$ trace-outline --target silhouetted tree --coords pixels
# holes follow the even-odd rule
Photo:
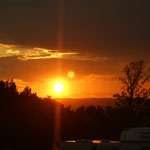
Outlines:
[[[18,97],[18,93],[15,82],[12,80],[8,81],[0,81],[0,107],[2,107],[10,105],[13,103],[16,103],[18,98],[16,97]]]
[[[26,97],[35,96],[36,97],[37,96],[36,93],[32,93],[32,91],[30,87],[26,86],[22,92],[21,91],[20,96],[28,96]]]
[[[27,85],[22,92],[19,94],[25,96],[30,96],[32,94],[31,91],[31,87],[30,89]]]
[[[14,94],[18,94],[18,93],[15,82],[12,80],[8,81],[10,80],[6,81],[0,81],[0,90],[1,94],[7,94],[5,93],[9,94],[7,93],[11,94],[9,93]]]
[[[146,98],[147,100],[150,95],[150,89],[147,89],[143,87],[145,83],[149,81],[150,77],[150,68],[146,68],[146,65],[144,61],[142,60],[138,60],[140,61],[134,61],[125,66],[125,67],[123,70],[124,76],[123,76],[118,79],[122,82],[123,86],[121,89],[122,89],[122,93],[120,94],[118,93],[114,95],[114,98],[118,100],[118,102],[116,102],[117,106],[120,107],[130,108],[134,105],[137,105],[143,103]]]
[[[144,109],[140,109],[136,115],[130,115],[135,113],[128,111],[122,107],[113,107],[109,106],[104,108],[100,106],[82,106],[73,111],[70,106],[64,108],[64,106],[51,98],[52,97],[42,98],[38,97],[35,92],[34,94],[31,89],[32,88],[26,87],[20,94],[17,90],[15,83],[11,80],[12,81],[0,81],[0,134],[1,132],[0,141],[0,149],[9,146],[17,150],[21,149],[26,150],[26,149],[30,150],[37,149],[35,150],[51,149],[54,141],[55,118],[56,114],[55,114],[58,104],[60,109],[61,129],[61,136],[60,134],[62,140],[68,140],[72,139],[75,140],[80,138],[89,139],[100,139],[107,138],[113,140],[119,140],[121,131],[124,128],[142,126],[150,126],[150,104],[148,100],[142,103]],[[135,93],[133,97],[126,96],[122,99],[126,101],[126,98],[135,99]],[[148,73],[147,76],[142,84],[148,80]],[[136,96],[142,98],[147,98],[142,96]],[[130,110],[134,110],[133,106]],[[141,91],[142,87],[138,90]],[[146,74],[143,75],[146,77]]]

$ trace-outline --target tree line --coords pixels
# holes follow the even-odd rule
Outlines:
[[[146,68],[146,64],[141,60],[139,61],[134,61],[124,67],[123,72],[123,76],[119,78],[123,84],[121,93],[114,94],[114,100],[116,103],[115,107],[108,106],[104,108],[100,106],[91,106],[93,105],[87,107],[83,106],[76,109],[72,111],[71,106],[65,107],[50,97],[45,98],[41,98],[36,95],[37,94],[32,92],[31,88],[27,87],[21,92],[18,92],[15,82],[13,80],[9,81],[0,81],[0,149],[31,150],[35,149],[39,150],[48,149],[50,150],[54,141],[55,115],[55,106],[59,105],[60,110],[61,126],[60,134],[61,140],[86,139],[102,139],[119,140],[121,131],[126,128],[150,126],[150,90],[144,87],[145,83],[149,82],[150,76],[150,69]]]

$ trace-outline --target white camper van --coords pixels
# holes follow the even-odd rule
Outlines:
[[[127,129],[123,131],[122,130],[120,141],[99,140],[90,141],[86,140],[67,141],[63,142],[59,142],[55,144],[54,145],[53,150],[150,150],[150,127],[144,127],[142,128],[135,128]]]

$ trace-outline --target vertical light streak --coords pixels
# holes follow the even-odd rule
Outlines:
[[[63,42],[64,28],[64,0],[58,0],[58,28],[57,32],[58,30],[57,35],[58,38],[57,43],[57,49],[59,50],[63,50]]]
[[[58,21],[57,26],[58,24],[57,37],[57,49],[60,51],[64,50],[63,49],[63,36],[64,28],[63,30],[64,26],[64,0],[58,0]],[[61,105],[57,103],[55,105],[55,115],[54,130],[54,141],[55,143],[61,140]],[[57,75],[60,76],[62,72],[62,63],[61,59],[57,59]]]

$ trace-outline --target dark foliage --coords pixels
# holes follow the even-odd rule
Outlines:
[[[10,147],[16,150],[34,150],[32,149],[41,150],[45,149],[51,150],[54,139],[54,132],[55,124],[54,126],[55,115],[55,111],[56,105],[59,105],[61,109],[60,116],[61,114],[61,140],[76,139],[82,138],[91,139],[101,139],[105,138],[113,140],[119,140],[121,130],[124,128],[134,127],[141,126],[150,126],[150,104],[148,99],[146,103],[143,110],[135,113],[132,113],[126,109],[121,109],[117,107],[109,107],[103,108],[100,106],[96,107],[94,106],[90,106],[86,108],[84,106],[79,108],[75,111],[71,110],[71,106],[64,108],[64,106],[53,100],[50,97],[46,98],[39,98],[36,93],[32,93],[31,89],[27,86],[20,94],[17,90],[15,83],[12,81],[0,81],[0,148]]]
[[[138,109],[142,107],[138,107],[140,106],[147,102],[148,97],[149,99],[150,93],[150,88],[148,89],[147,89],[143,86],[149,81],[150,77],[150,68],[146,68],[146,63],[142,60],[137,60],[139,61],[134,61],[129,63],[129,64],[124,67],[123,71],[124,75],[118,79],[122,82],[123,85],[121,94],[118,93],[114,95],[114,98],[119,102],[116,102],[116,105],[121,108],[133,109],[133,107],[138,108]]]

